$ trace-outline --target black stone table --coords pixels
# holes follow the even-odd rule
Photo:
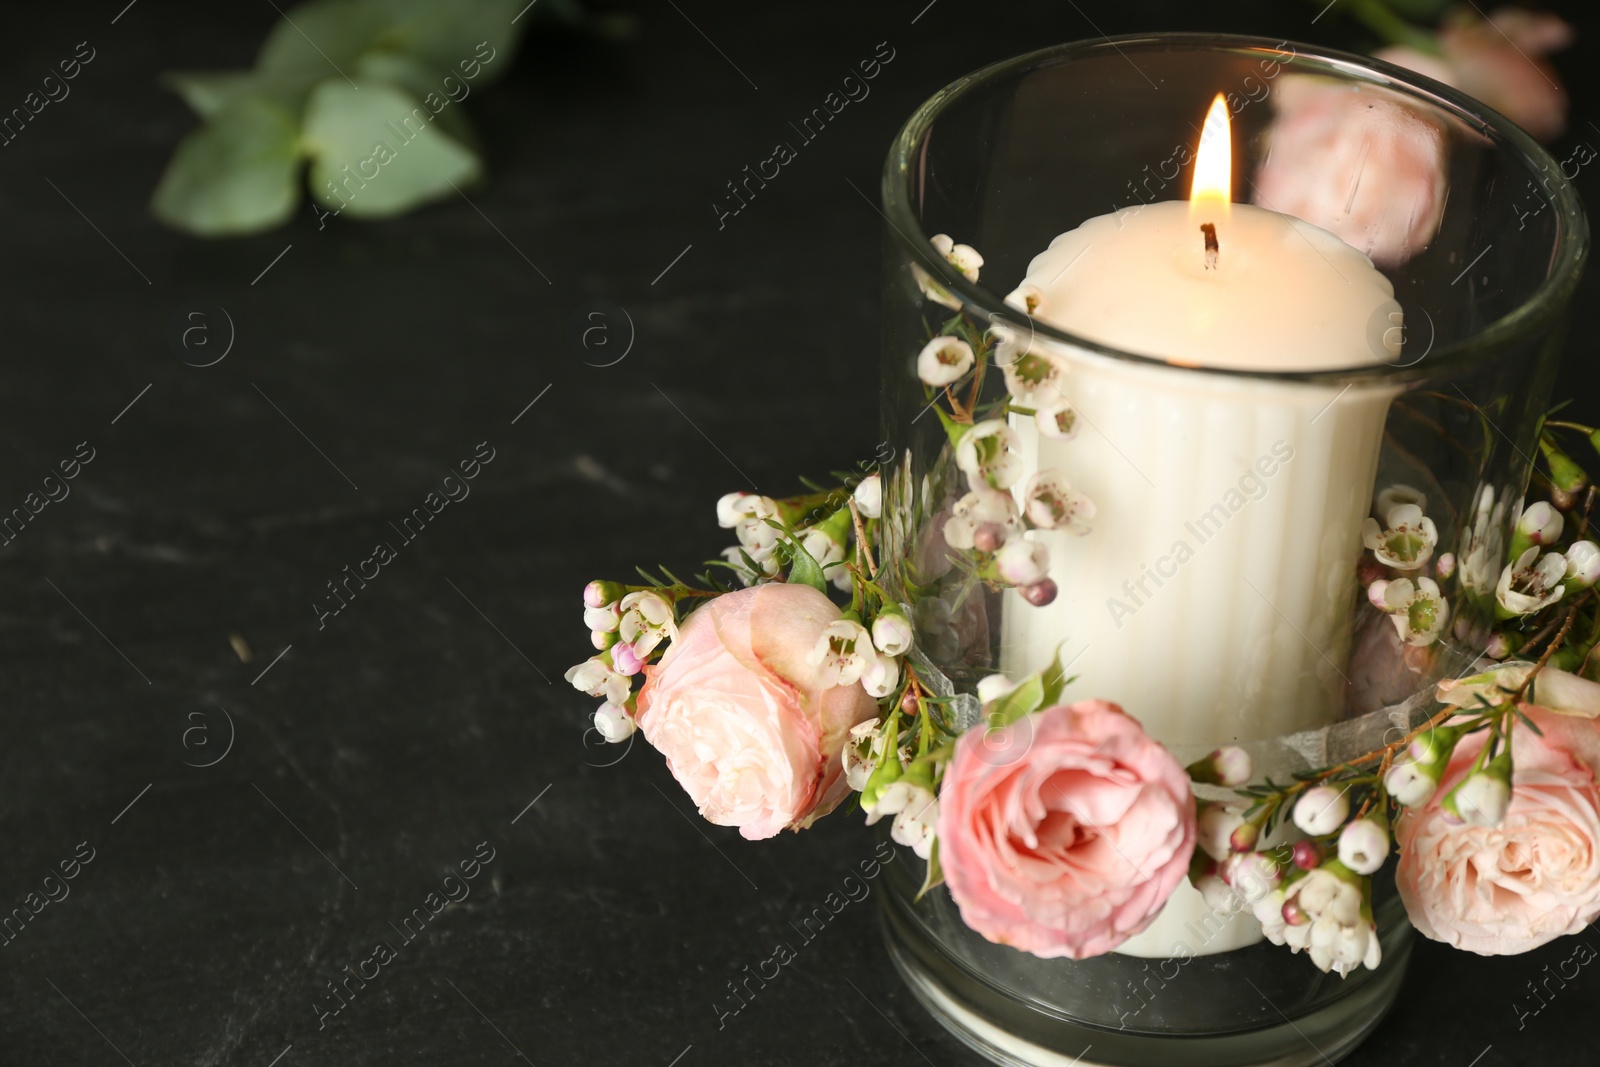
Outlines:
[[[63,868],[76,874],[0,953],[0,1063],[22,1065],[593,1064],[975,1064],[902,989],[880,945],[874,900],[852,903],[740,1012],[725,1015],[727,984],[765,957],[874,845],[856,817],[756,846],[699,821],[651,749],[584,743],[590,703],[560,680],[587,652],[577,593],[584,579],[651,562],[690,566],[722,546],[711,503],[748,480],[778,490],[870,454],[876,440],[879,219],[868,202],[891,133],[925,95],[972,67],[1055,41],[1155,28],[1228,29],[1349,45],[1351,29],[1307,4],[1073,3],[645,4],[626,43],[539,29],[506,82],[467,104],[488,148],[488,185],[394,222],[364,224],[302,210],[285,230],[209,243],[166,232],[145,211],[158,174],[193,117],[154,80],[162,69],[244,67],[277,14],[273,4],[99,0],[9,7],[0,52],[0,112],[86,41],[95,58],[0,154],[0,512],[22,503],[65,460],[79,475],[0,550],[0,905],[16,907]],[[1348,1062],[1360,1065],[1594,1064],[1592,966],[1527,1016],[1528,986],[1575,951],[1571,939],[1525,957],[1489,961],[1422,944],[1401,1007]],[[853,104],[737,216],[718,219],[719,191],[883,41],[895,52],[865,100]],[[1574,91],[1573,131],[1557,148],[1600,137],[1593,36],[1558,62]],[[1580,297],[1561,389],[1594,388],[1595,282]],[[405,536],[395,529],[460,462],[478,458],[469,493]],[[376,577],[338,603],[328,591],[386,540],[395,551]],[[175,340],[194,321],[212,332],[203,358]],[[613,332],[603,352],[579,339],[597,321]],[[1586,169],[1577,181],[1599,203],[1600,177]],[[1600,417],[1592,391],[1575,410]]]

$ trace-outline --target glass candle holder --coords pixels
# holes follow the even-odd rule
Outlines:
[[[1066,698],[1114,701],[1185,762],[1225,743],[1250,748],[1258,769],[1285,775],[1363,752],[1415,724],[1438,680],[1465,672],[1484,652],[1560,349],[1562,317],[1587,253],[1587,223],[1557,162],[1510,122],[1454,90],[1381,62],[1285,42],[1175,33],[1062,45],[985,68],[942,89],[913,115],[890,150],[883,187],[887,247],[883,376],[883,429],[897,456],[884,475],[884,579],[915,620],[919,664],[972,724],[977,681],[999,671],[1015,679],[1060,661],[1074,678]],[[913,991],[940,1021],[997,1064],[1311,1064],[1339,1058],[1373,1028],[1399,989],[1412,936],[1391,880],[1379,873],[1375,904],[1384,963],[1340,978],[1263,939],[1250,913],[1218,914],[1185,881],[1152,926],[1111,954],[1081,961],[1036,958],[973,933],[942,887],[920,897],[913,862],[894,865],[884,916],[890,952]],[[1070,486],[1076,520],[1025,535],[1046,548],[1054,599],[1003,587],[955,559],[944,530],[969,484],[936,405],[971,408],[1004,398],[1039,352],[1065,371],[1050,383],[1061,403],[1006,417],[1017,491],[1046,471]],[[1207,107],[1219,93],[1231,124],[1232,213],[1206,233],[1187,201]],[[927,346],[955,322],[995,366],[947,393],[926,385]],[[1212,308],[1162,297],[1165,271],[1224,281],[1248,265],[1263,282]],[[1413,567],[1414,610],[1374,605],[1361,569],[1372,547]],[[1250,343],[1200,355],[1162,342],[1210,314],[1250,319]],[[1424,581],[1449,585],[1448,614],[1431,610]],[[1244,233],[1254,219],[1278,236],[1253,246]],[[1280,251],[1304,270],[1261,271]],[[1153,226],[1157,238],[1129,250],[1130,234]]]

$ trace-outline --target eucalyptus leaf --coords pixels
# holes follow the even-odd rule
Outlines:
[[[521,27],[512,22],[529,6],[527,0],[454,0],[447,4],[434,0],[370,0],[383,11],[388,25],[379,42],[381,50],[411,55],[459,81],[466,79],[474,85],[486,85],[508,74]]]
[[[475,151],[479,148],[479,142],[466,117],[466,112],[459,101],[451,97],[442,73],[412,56],[391,52],[368,52],[357,60],[353,74],[358,84],[365,85],[370,80],[386,82],[404,89],[419,98],[438,124],[454,138]]]
[[[263,73],[288,72],[308,72],[320,76],[348,77],[356,59],[379,41],[389,22],[388,14],[381,5],[370,0],[312,0],[285,10],[282,20],[273,26],[258,55],[256,69]]]
[[[371,81],[357,89],[338,79],[327,79],[313,91],[305,113],[303,140],[312,161],[309,179],[312,195],[324,204],[359,217],[390,217],[454,192],[453,188],[476,181],[483,171],[480,158],[433,121],[433,114],[413,95],[395,86]]]
[[[202,236],[225,236],[256,232],[282,223],[292,214],[298,200],[296,182],[300,161],[295,125],[291,113],[265,99],[246,96],[220,108],[204,125],[188,134],[178,146],[152,197],[151,210],[160,220],[178,229]]]

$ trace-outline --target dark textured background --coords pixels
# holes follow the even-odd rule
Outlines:
[[[545,32],[531,39],[508,82],[467,103],[489,149],[487,187],[391,223],[316,222],[308,206],[285,231],[205,243],[162,230],[144,204],[190,113],[154,82],[161,69],[245,66],[277,14],[270,4],[146,1],[101,0],[9,8],[0,48],[0,110],[8,110],[83,39],[99,55],[0,157],[0,512],[11,509],[84,439],[97,451],[67,500],[48,506],[0,558],[0,905],[11,909],[84,840],[96,858],[0,955],[0,1064],[471,1064],[751,1064],[975,1064],[909,997],[886,962],[871,904],[852,905],[750,1006],[719,1029],[715,1003],[872,849],[871,833],[852,816],[757,846],[699,820],[651,750],[585,746],[589,702],[559,680],[587,651],[577,594],[583,580],[651,561],[690,565],[724,543],[710,505],[745,474],[772,491],[870,454],[876,435],[879,218],[846,181],[871,192],[890,136],[915,105],[949,79],[987,62],[1062,40],[1149,29],[1228,29],[1349,46],[1352,30],[1308,4],[1056,3],[645,4],[629,44]],[[1594,1041],[1582,1031],[1600,987],[1592,966],[1519,1030],[1515,1005],[1542,968],[1572,955],[1571,939],[1526,957],[1487,960],[1421,945],[1401,1005],[1349,1064],[1594,1064]],[[720,188],[885,39],[898,51],[864,102],[851,107],[722,233],[709,206]],[[311,603],[484,439],[498,451],[483,475],[321,632]],[[320,1031],[314,1002],[484,840],[497,851],[462,905],[451,907]],[[207,370],[184,366],[170,323],[198,301],[227,309],[238,336],[229,358]],[[573,326],[599,300],[627,310],[637,341],[620,365],[589,367]],[[1572,143],[1600,143],[1596,29],[1558,64],[1574,91]],[[1577,305],[1562,391],[1593,388],[1594,279]]]

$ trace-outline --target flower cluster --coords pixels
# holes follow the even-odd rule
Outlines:
[[[1600,917],[1600,670],[1589,657],[1600,636],[1600,546],[1584,538],[1596,490],[1551,434],[1581,430],[1600,448],[1600,431],[1549,421],[1542,447],[1550,500],[1527,503],[1482,487],[1452,552],[1439,550],[1455,519],[1410,485],[1383,488],[1361,530],[1366,605],[1388,617],[1405,651],[1429,658],[1450,637],[1490,655],[1485,672],[1438,685],[1438,712],[1400,740],[1333,766],[1257,782],[1246,751],[1226,746],[1185,768],[1121,706],[1063,695],[1070,681],[1060,663],[1021,680],[992,674],[975,683],[981,718],[929,663],[958,663],[976,677],[989,663],[987,620],[968,615],[974,589],[1014,589],[1036,606],[1056,598],[1048,552],[1089,531],[1096,508],[1056,470],[1025,471],[1018,425],[1033,417],[1041,438],[1070,439],[1078,428],[1066,363],[1002,322],[981,331],[948,288],[962,282],[914,270],[929,300],[957,311],[922,343],[915,369],[946,433],[942,449],[915,488],[909,471],[842,475],[836,485],[786,499],[736,491],[716,502],[717,523],[737,540],[691,584],[664,570],[638,585],[596,580],[584,588],[584,617],[596,654],[566,673],[571,685],[601,701],[593,726],[611,742],[642,733],[706,819],[756,840],[809,827],[855,791],[868,824],[888,821],[890,837],[927,862],[924,892],[943,883],[968,926],[990,940],[1042,956],[1080,959],[1111,951],[1151,925],[1185,875],[1218,913],[1249,913],[1268,939],[1339,975],[1380,965],[1384,950],[1373,907],[1374,879],[1391,863],[1407,910],[1424,935],[1482,953],[1522,952]],[[977,280],[984,260],[973,248],[939,236],[931,245],[967,283]],[[1023,316],[1042,311],[1047,294],[1025,286],[1006,298]],[[994,367],[1004,380],[985,397],[983,376]],[[885,540],[903,550],[880,560]]]
[[[1070,441],[1079,429],[1079,417],[1067,396],[1068,363],[1058,355],[1035,347],[1016,328],[999,322],[981,333],[958,302],[946,304],[959,312],[925,343],[916,360],[917,373],[949,434],[955,464],[966,479],[966,493],[955,500],[942,530],[946,546],[969,556],[970,571],[984,581],[1018,588],[1027,601],[1039,607],[1054,601],[1059,589],[1049,576],[1050,548],[1028,535],[1029,530],[1062,531],[1080,536],[1089,533],[1097,511],[1092,500],[1072,487],[1059,470],[1042,468],[1024,481],[1020,441],[1012,420],[1031,417],[1043,437]],[[968,245],[955,245],[946,235],[935,235],[932,242],[968,279],[976,282],[983,259]],[[1044,295],[1029,284],[1009,294],[1006,302],[1028,316],[1043,310]],[[987,405],[979,404],[981,384],[990,365],[1001,369],[1007,396]],[[940,304],[948,294],[921,272],[918,276],[924,292]],[[962,385],[968,386],[966,400],[958,396]]]

